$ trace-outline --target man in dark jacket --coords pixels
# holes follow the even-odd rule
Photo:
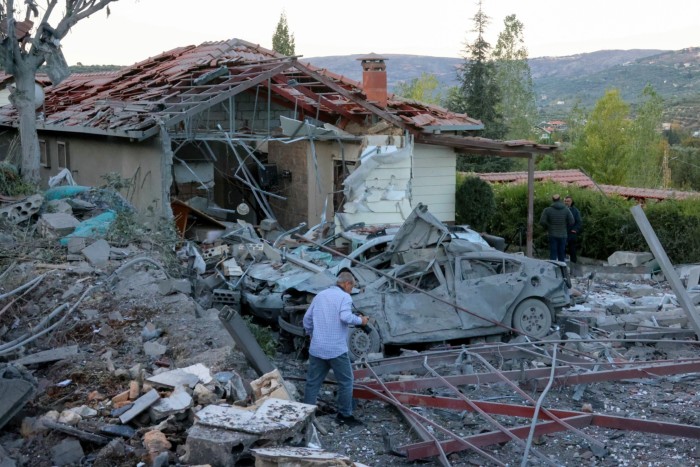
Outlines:
[[[573,205],[575,204],[571,196],[566,196],[564,203],[569,209],[575,222],[569,227],[567,241],[567,247],[571,263],[577,263],[577,238],[580,234],[582,230],[582,218],[579,210]]]
[[[569,227],[575,223],[571,212],[562,201],[559,194],[552,195],[552,204],[548,207],[544,209],[540,218],[540,224],[547,229],[550,253],[550,259],[553,260],[565,261],[567,240]]]

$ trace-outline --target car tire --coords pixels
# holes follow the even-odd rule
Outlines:
[[[547,335],[552,325],[552,312],[548,305],[539,299],[531,298],[522,301],[516,308],[513,315],[513,328],[522,333],[535,338],[541,338]]]
[[[382,345],[380,336],[376,328],[370,324],[365,325],[367,326],[357,326],[349,328],[348,341],[348,348],[351,361],[356,361],[368,355],[366,354],[381,352]]]

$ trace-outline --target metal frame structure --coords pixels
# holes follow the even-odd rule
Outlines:
[[[354,397],[384,402],[396,407],[409,422],[422,441],[393,448],[396,454],[414,460],[436,457],[442,465],[450,465],[447,454],[469,450],[498,465],[506,465],[483,448],[510,441],[523,448],[523,463],[551,464],[551,460],[532,447],[532,437],[567,431],[580,438],[598,457],[606,454],[606,444],[583,431],[588,426],[700,439],[700,427],[676,423],[618,416],[598,413],[542,407],[547,392],[550,388],[610,381],[641,378],[651,378],[700,372],[700,358],[643,362],[633,362],[611,357],[602,362],[585,355],[575,354],[564,348],[557,352],[562,341],[540,342],[480,345],[358,363],[356,368]],[[493,429],[489,432],[460,436],[415,411],[411,406],[477,413]],[[503,403],[469,398],[459,386],[480,386],[500,384],[512,390],[515,397],[526,401],[530,405]],[[490,361],[523,365],[520,369],[504,371],[495,368]],[[541,361],[541,368],[524,368],[525,360]],[[522,388],[532,391],[543,391],[537,401]],[[450,369],[450,375],[441,375],[438,369]],[[406,373],[415,374],[414,378],[406,378]],[[400,380],[394,377],[399,374],[405,375]],[[450,392],[453,396],[445,396],[441,392]],[[434,433],[441,433],[439,440]],[[690,345],[698,342],[686,341]]]

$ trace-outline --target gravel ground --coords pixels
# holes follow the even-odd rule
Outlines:
[[[233,342],[213,312],[202,312],[189,297],[179,294],[163,297],[157,291],[157,283],[162,277],[157,269],[143,265],[121,278],[114,288],[101,287],[85,299],[63,327],[39,340],[26,349],[27,353],[77,343],[81,351],[75,358],[31,367],[40,389],[37,395],[0,433],[0,445],[17,466],[51,466],[51,448],[66,437],[53,431],[34,433],[25,421],[49,411],[84,405],[95,391],[110,397],[129,388],[129,370],[137,366],[151,372],[159,365],[178,367],[201,362],[215,371],[233,370],[249,381],[257,377],[241,353],[232,349]],[[571,410],[591,410],[595,413],[700,426],[700,384],[695,374],[650,379],[588,384],[580,400],[573,400],[575,388],[570,386],[552,389],[544,400],[544,407]],[[699,440],[587,426],[582,432],[606,447],[605,453],[592,449],[586,437],[571,431],[536,437],[531,445],[540,457],[530,456],[529,465],[546,465],[545,458],[555,465],[648,466],[697,465],[700,461]],[[396,410],[378,401],[360,401],[356,414],[365,424],[358,427],[339,426],[333,417],[333,385],[325,385],[316,421],[323,430],[317,438],[324,450],[345,454],[353,461],[375,466],[441,465],[438,460],[409,461],[391,452],[393,448],[420,441]],[[60,271],[48,275],[42,284],[11,305],[0,316],[0,328],[5,342],[13,338],[61,303],[74,301],[90,285],[100,285],[109,276],[92,272],[77,274]],[[88,466],[136,465],[147,459],[140,434],[125,442],[122,451],[107,454],[100,446],[82,442],[86,456],[80,464]],[[484,418],[471,412],[457,412],[418,406],[415,411],[454,433],[463,436],[494,430]],[[698,348],[689,344],[659,345],[648,344],[616,349],[627,358],[668,359],[694,357]],[[517,404],[527,403],[509,387],[501,383],[460,386],[461,393],[472,399]],[[295,355],[278,354],[273,360],[285,377],[302,391],[306,363]],[[170,465],[181,465],[178,460],[191,418],[184,418],[162,427],[171,444]],[[484,449],[492,456],[507,465],[521,465],[524,447],[513,441]],[[163,332],[157,341],[167,347],[167,353],[157,361],[144,353],[142,331],[148,323]],[[498,465],[473,452],[465,451],[447,455],[452,465]],[[5,286],[5,290],[36,276],[39,272],[29,263],[22,263]],[[609,299],[613,289],[617,293],[627,287],[620,284],[602,284],[591,293],[590,302]],[[529,425],[530,419],[494,416],[504,426]],[[431,395],[453,396],[448,390],[434,388],[424,392]],[[660,296],[666,292],[663,284],[642,284],[657,289]],[[108,411],[98,414],[99,421],[108,420]],[[437,429],[433,429],[434,436],[444,439]],[[71,382],[63,387],[57,384],[67,380]]]

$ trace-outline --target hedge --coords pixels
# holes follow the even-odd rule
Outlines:
[[[563,197],[570,195],[581,213],[583,221],[583,232],[580,236],[580,255],[605,261],[614,251],[650,251],[629,209],[637,203],[615,195],[606,195],[596,190],[547,182],[536,182],[535,187],[534,214],[534,244],[538,256],[546,256],[548,251],[546,232],[538,223],[542,210],[551,204],[551,194],[558,193]],[[700,199],[649,201],[644,207],[646,216],[670,259],[673,263],[684,264],[700,262]],[[489,233],[502,236],[509,242],[517,238],[518,228],[525,225],[527,220],[527,186],[523,184],[494,185],[495,209],[487,229]],[[458,204],[466,201],[457,199]]]

